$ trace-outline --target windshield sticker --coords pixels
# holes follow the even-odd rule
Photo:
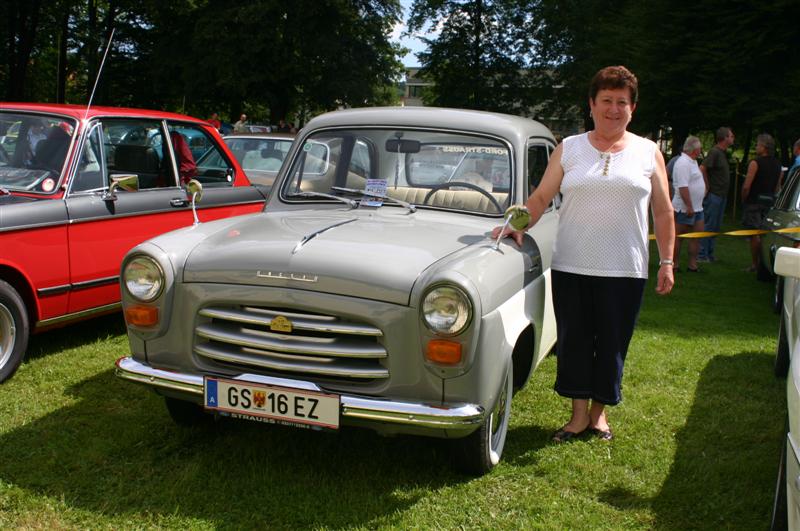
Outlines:
[[[387,180],[383,179],[366,179],[365,193],[371,196],[385,197],[387,193]],[[367,198],[360,203],[364,206],[377,207],[382,206],[383,200],[379,198]]]
[[[446,145],[444,146],[436,146],[437,149],[447,153],[479,153],[501,155],[507,155],[509,151],[505,148],[486,146],[472,146],[450,145]]]
[[[303,147],[303,150],[307,152],[311,150],[313,146],[311,142],[306,142]]]

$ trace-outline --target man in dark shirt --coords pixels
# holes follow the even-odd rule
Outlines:
[[[705,230],[712,232],[719,232],[725,209],[730,178],[730,171],[726,151],[733,144],[735,136],[729,127],[720,127],[716,132],[715,139],[717,143],[710,150],[700,166],[708,187],[708,192],[703,203],[703,208],[705,223]],[[716,258],[714,253],[715,245],[715,238],[706,238],[701,241],[698,262],[714,262]]]
[[[779,188],[782,169],[781,163],[774,155],[775,142],[770,134],[762,134],[757,136],[756,145],[756,158],[750,161],[742,191],[742,198],[744,205],[742,224],[747,228],[760,230],[765,213],[769,208],[764,199],[774,195]],[[752,263],[745,271],[753,272],[757,271],[760,259],[760,251],[761,239],[759,235],[750,236],[750,244]]]

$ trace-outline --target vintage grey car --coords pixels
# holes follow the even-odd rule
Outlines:
[[[496,465],[503,451],[514,390],[520,388],[556,341],[550,282],[551,254],[559,216],[555,202],[526,236],[521,249],[510,239],[491,241],[491,229],[503,223],[507,207],[524,202],[531,189],[537,185],[556,142],[547,127],[529,119],[485,112],[431,108],[364,108],[329,113],[315,118],[298,134],[263,213],[205,223],[154,238],[129,251],[122,266],[123,305],[132,354],[117,361],[117,376],[149,386],[164,396],[169,413],[177,423],[193,423],[209,417],[203,413],[318,429],[361,426],[386,434],[412,434],[452,439],[457,466],[469,473],[483,474]]]

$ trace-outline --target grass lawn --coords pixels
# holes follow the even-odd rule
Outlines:
[[[699,274],[679,273],[673,295],[664,298],[654,295],[651,278],[626,367],[623,402],[608,414],[616,435],[614,441],[583,440],[562,446],[550,443],[551,434],[569,417],[569,403],[552,392],[556,361],[550,356],[514,400],[511,426],[502,463],[489,475],[475,479],[451,471],[447,447],[442,441],[408,437],[382,438],[366,430],[346,429],[334,434],[229,421],[187,430],[173,425],[159,397],[145,388],[114,378],[113,360],[127,354],[127,342],[120,314],[33,337],[27,361],[12,380],[0,386],[0,528],[56,529],[149,528],[200,529],[306,528],[663,529],[763,529],[768,526],[785,416],[785,384],[771,375],[778,321],[770,306],[772,286],[741,270],[750,262],[745,239],[724,238],[718,242],[718,263],[705,265]]]

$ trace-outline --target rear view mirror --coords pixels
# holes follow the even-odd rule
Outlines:
[[[110,176],[112,183],[108,190],[103,194],[102,199],[105,201],[117,201],[116,190],[119,189],[130,192],[138,191],[139,187],[139,180],[137,174],[113,174]]]
[[[420,150],[420,142],[416,140],[396,139],[390,139],[386,141],[386,151],[393,153],[418,153]]]

